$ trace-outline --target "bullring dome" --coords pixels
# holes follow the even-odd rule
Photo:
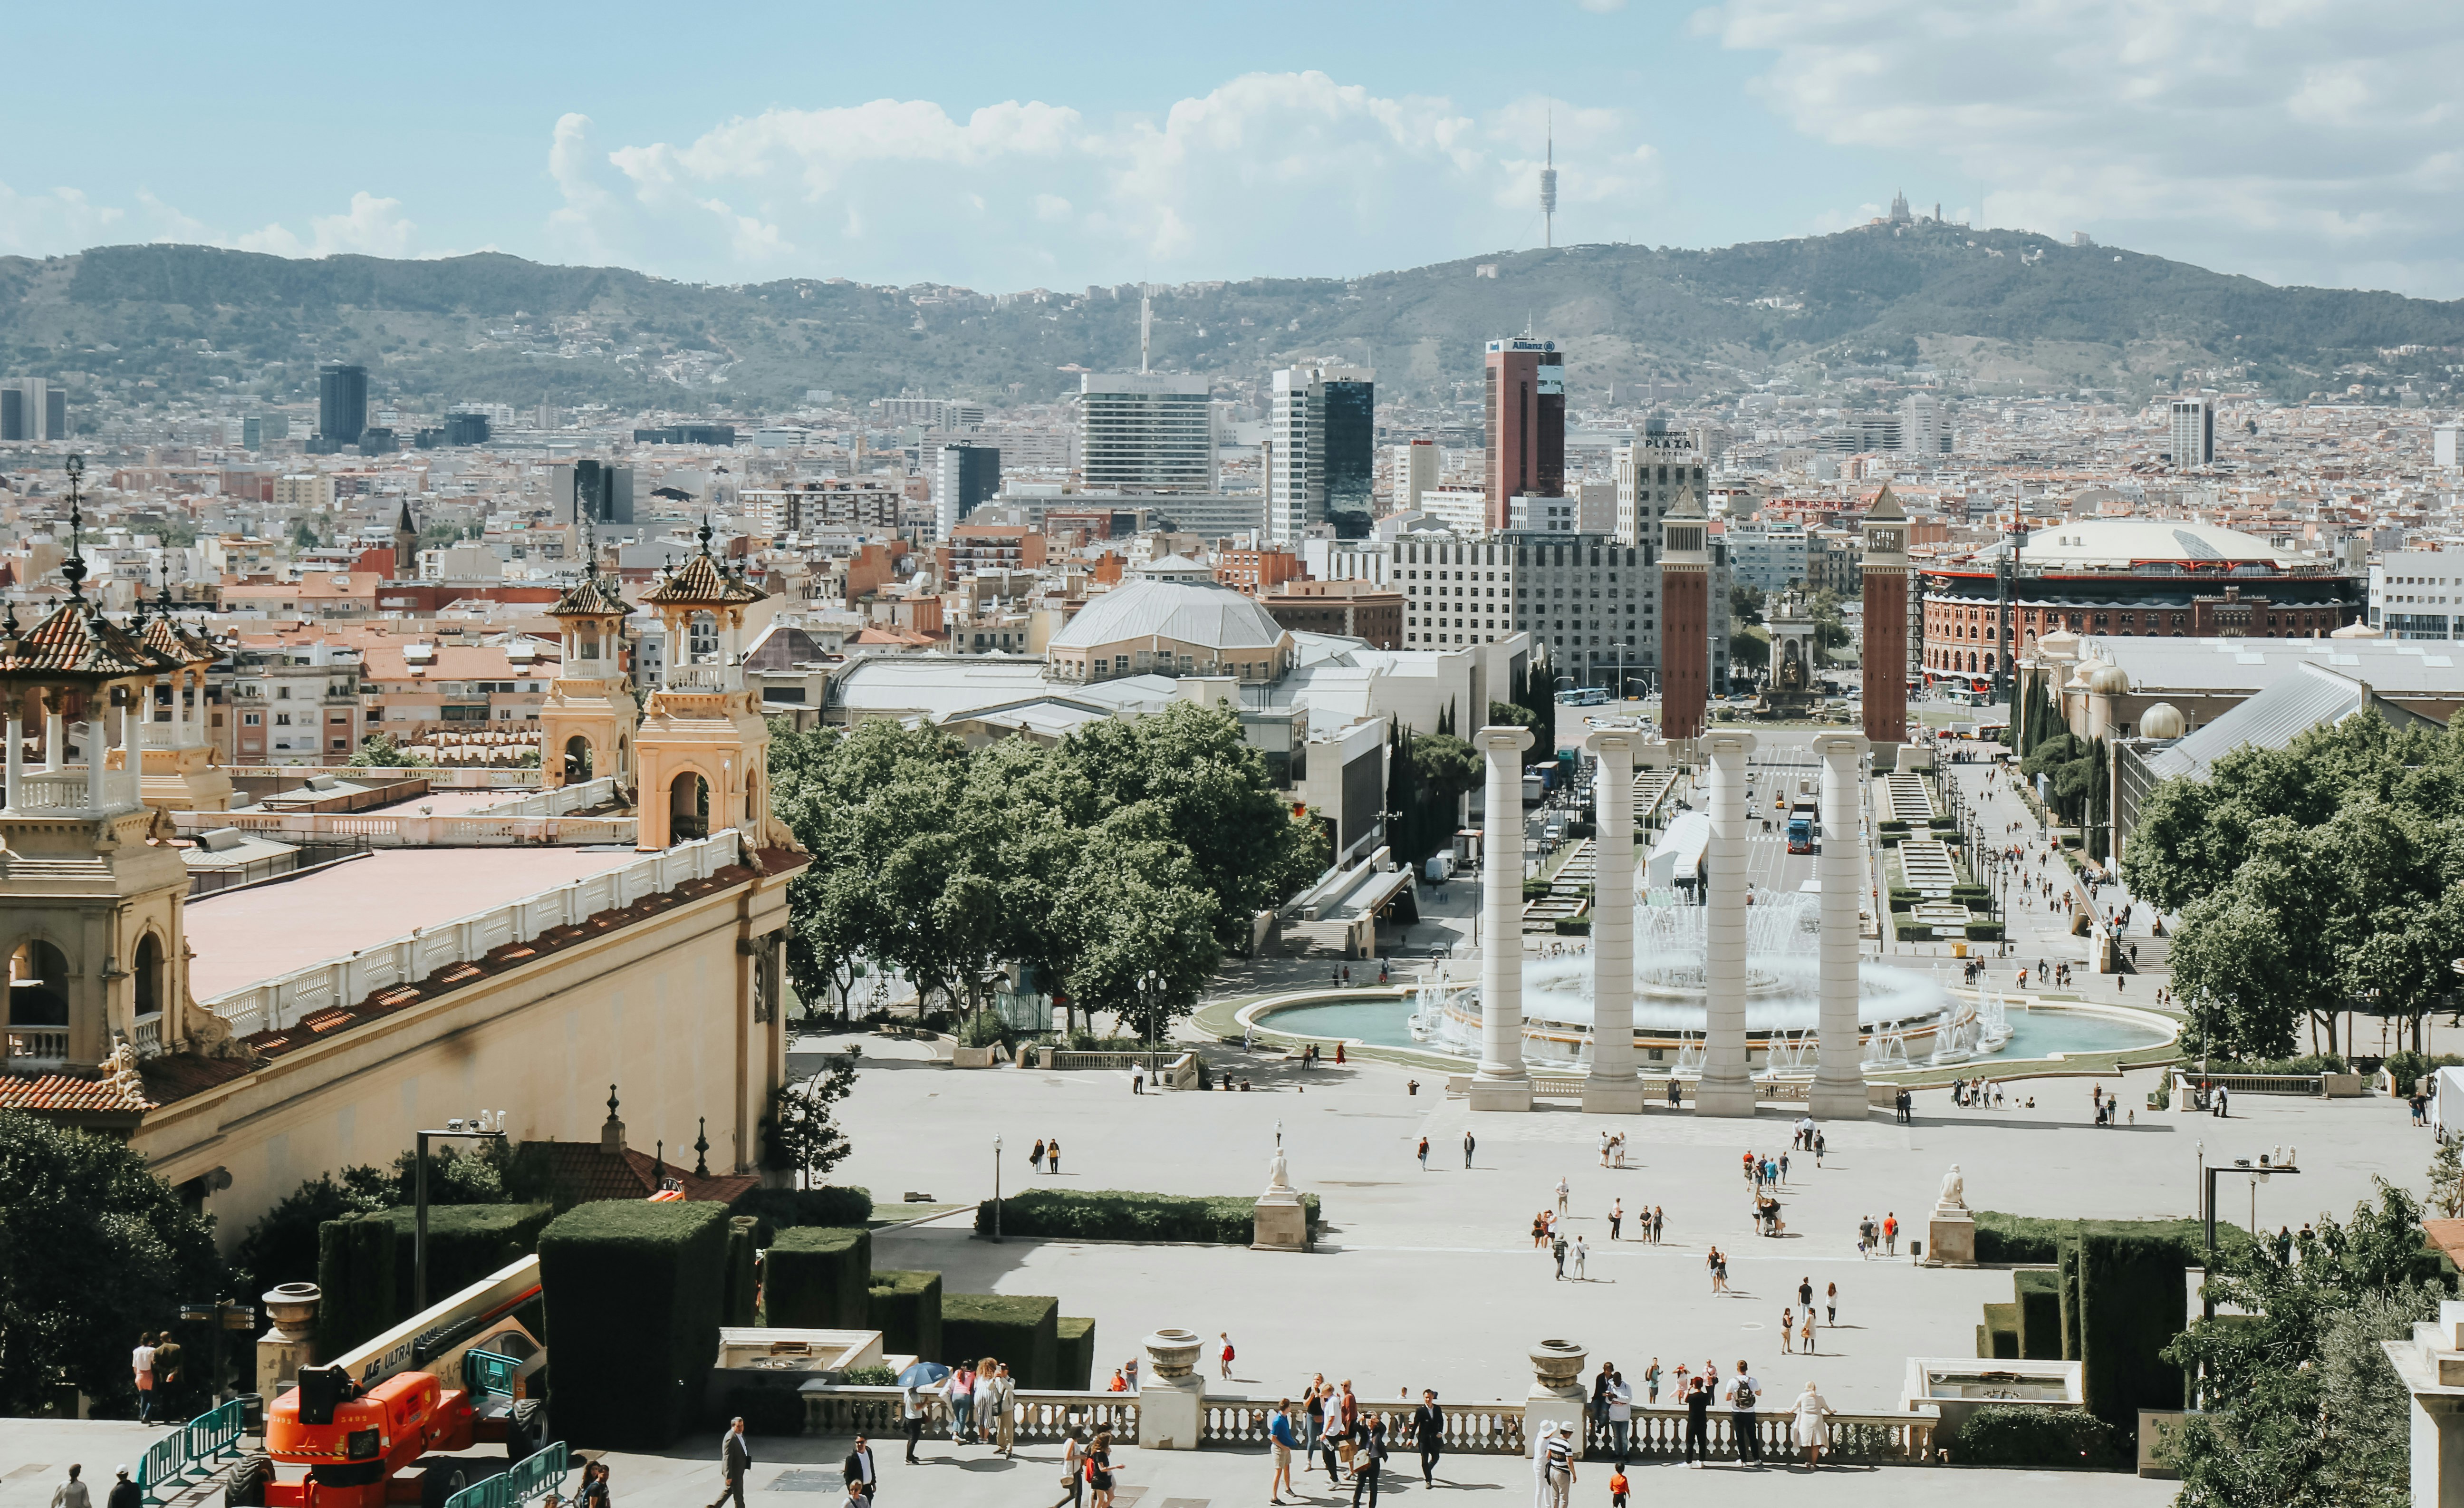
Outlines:
[[[1222,651],[1271,650],[1285,644],[1286,631],[1253,599],[1230,588],[1214,583],[1163,578],[1129,580],[1087,604],[1050,642],[1049,650],[1089,650],[1150,637]]]

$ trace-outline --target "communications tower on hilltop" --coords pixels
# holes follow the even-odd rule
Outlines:
[[[1540,176],[1540,200],[1544,217],[1544,248],[1553,248],[1553,216],[1557,199],[1557,173],[1553,166],[1553,125],[1551,113],[1546,128],[1548,133],[1544,167]]]

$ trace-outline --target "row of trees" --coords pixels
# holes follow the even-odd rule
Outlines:
[[[862,962],[900,968],[920,991],[970,1011],[982,1008],[990,976],[1008,961],[1030,965],[1078,1009],[1185,1012],[1226,950],[1245,949],[1254,914],[1279,904],[1321,872],[1331,854],[1320,824],[1295,819],[1230,711],[1181,704],[1155,718],[1097,721],[1051,748],[1011,739],[972,750],[940,730],[875,721],[848,731],[775,729],[770,761],[775,810],[812,856],[810,868],[791,884],[790,970],[804,999],[847,1001]],[[1151,970],[1161,987],[1137,989]]]
[[[2459,1007],[2450,961],[2464,955],[2464,730],[2395,729],[2373,712],[2301,734],[2280,750],[2246,747],[2218,761],[2205,781],[2175,780],[2157,788],[2142,812],[2121,867],[2135,897],[2184,918],[2170,954],[2174,991],[2189,1008],[2194,1034],[2209,1052],[2267,1058],[2290,1053],[2303,1017],[2333,1053],[2341,1016],[2353,1011],[2410,1023],[2416,1051],[2425,1015]]]

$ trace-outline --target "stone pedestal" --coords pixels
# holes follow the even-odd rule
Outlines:
[[[1270,1188],[1257,1200],[1253,1209],[1253,1250],[1303,1252],[1309,1249],[1306,1209],[1298,1190]]]
[[[1523,1059],[1521,995],[1524,963],[1521,916],[1524,852],[1522,752],[1532,746],[1533,733],[1519,726],[1494,725],[1482,728],[1470,742],[1485,758],[1485,811],[1483,832],[1481,945],[1482,1038],[1480,1063],[1467,1091],[1471,1111],[1529,1111],[1532,1088]]]
[[[1925,1261],[1930,1266],[1975,1266],[1975,1222],[1968,1209],[1937,1208],[1929,1218]]]
[[[1150,1360],[1150,1375],[1142,1379],[1137,1396],[1139,1408],[1138,1447],[1144,1449],[1195,1451],[1199,1448],[1206,1384],[1196,1365],[1202,1342],[1194,1332],[1173,1329],[1152,1333],[1143,1343]]]
[[[276,1287],[260,1296],[273,1325],[256,1342],[254,1391],[269,1405],[288,1386],[295,1385],[301,1366],[312,1364],[311,1342],[321,1291],[316,1284],[293,1283]]]
[[[1534,1453],[1545,1427],[1552,1422],[1572,1429],[1579,1456],[1582,1424],[1588,1401],[1582,1375],[1587,1353],[1584,1347],[1570,1342],[1551,1340],[1538,1342],[1529,1354],[1536,1378],[1526,1399],[1525,1421],[1526,1455]]]

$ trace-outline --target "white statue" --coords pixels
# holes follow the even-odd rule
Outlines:
[[[1964,1181],[1958,1164],[1954,1164],[1950,1167],[1942,1185],[1937,1206],[1941,1209],[1965,1209],[1964,1197]]]
[[[1269,1163],[1269,1190],[1285,1190],[1290,1187],[1287,1177],[1287,1160],[1279,1147]]]

